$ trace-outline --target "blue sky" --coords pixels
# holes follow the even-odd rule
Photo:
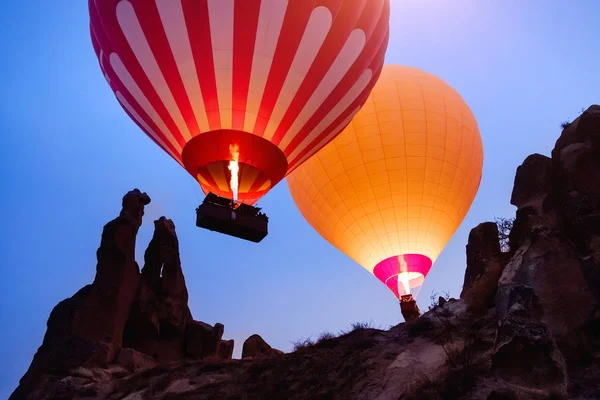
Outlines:
[[[257,332],[271,344],[288,352],[292,341],[346,328],[354,321],[369,321],[382,328],[402,321],[398,305],[388,288],[316,234],[297,211],[283,182],[260,202],[271,219],[270,234],[259,246],[194,228],[194,210],[202,198],[201,190],[189,175],[140,132],[119,107],[100,72],[89,40],[87,2],[73,0],[6,2],[0,14],[0,49],[4,60],[0,66],[0,167],[2,183],[0,202],[5,227],[0,235],[0,327],[0,357],[5,363],[0,372],[0,398],[6,398],[26,370],[43,337],[47,318],[54,305],[94,279],[95,255],[103,225],[119,213],[121,195],[136,186],[153,196],[138,238],[138,261],[152,236],[153,220],[164,214],[173,219],[177,227],[192,312],[196,319],[225,325],[225,338],[235,338],[237,355],[245,338]],[[466,219],[435,264],[420,294],[420,304],[426,309],[431,292],[449,291],[455,297],[459,296],[465,268],[465,246],[469,230],[482,221],[515,214],[509,202],[516,167],[531,153],[549,154],[560,132],[559,123],[576,117],[582,108],[600,102],[600,2],[594,0],[573,2],[538,0],[392,0],[391,37],[386,61],[418,67],[441,77],[461,93],[477,118],[483,138],[485,157],[482,186]]]

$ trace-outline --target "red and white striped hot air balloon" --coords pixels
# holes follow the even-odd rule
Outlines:
[[[103,73],[122,107],[144,132],[197,179],[205,193],[212,192],[222,197],[234,198],[233,190],[238,190],[240,202],[252,204],[287,175],[289,171],[325,145],[323,138],[331,139],[345,127],[365,102],[381,71],[388,39],[389,17],[389,0],[89,0],[92,40]],[[239,181],[233,189],[231,163],[239,167]]]

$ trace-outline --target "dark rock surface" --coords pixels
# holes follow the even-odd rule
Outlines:
[[[124,345],[153,356],[161,363],[172,362],[182,359],[185,354],[185,340],[187,324],[192,322],[191,314],[187,304],[188,294],[181,266],[179,255],[179,246],[173,222],[162,216],[155,224],[154,235],[145,253],[145,262],[135,299],[132,303],[130,317],[124,333]]]
[[[100,246],[97,252],[98,262],[94,282],[84,287],[72,297],[61,302],[53,310],[47,322],[47,331],[42,345],[38,350],[29,369],[10,399],[23,399],[54,398],[77,388],[82,384],[82,379],[91,379],[95,382],[107,381],[150,369],[158,365],[190,359],[200,359],[210,356],[217,356],[224,328],[220,323],[214,327],[194,320],[188,306],[188,295],[179,255],[179,245],[173,222],[163,217],[156,221],[154,235],[145,253],[145,265],[141,272],[134,258],[137,233],[142,223],[145,205],[150,204],[150,197],[136,189],[124,195],[120,215],[104,227]],[[193,329],[200,325],[210,334],[202,335]]]
[[[507,265],[499,282],[500,291],[498,296],[505,292],[504,288],[516,285],[527,285],[534,289],[544,310],[544,320],[557,340],[567,342],[573,339],[572,333],[581,327],[589,319],[597,305],[582,272],[580,259],[573,245],[559,232],[552,230],[538,230],[531,233],[522,245],[517,249],[513,258]],[[501,302],[497,297],[496,301]]]
[[[217,323],[214,327],[202,322],[193,321],[187,325],[186,340],[186,353],[194,357],[202,358],[211,356],[215,357],[220,355],[220,347],[222,343],[222,338],[224,330],[224,325]],[[231,351],[233,351],[233,346],[231,346]]]
[[[273,348],[258,334],[252,335],[244,342],[242,352],[242,359],[263,359],[278,356],[283,354],[281,351]]]
[[[106,226],[98,256],[98,276],[113,275],[111,283],[99,278],[72,297],[58,304],[49,318],[47,334],[30,367],[11,399],[200,399],[246,400],[261,399],[428,400],[464,399],[471,400],[538,400],[561,399],[587,400],[600,398],[600,125],[600,106],[592,106],[564,130],[550,158],[532,154],[517,170],[511,201],[517,208],[508,253],[501,252],[495,223],[483,223],[472,230],[467,247],[467,267],[461,300],[444,299],[418,318],[385,331],[357,326],[353,331],[308,345],[286,355],[268,345],[258,334],[244,342],[242,360],[231,360],[234,342],[222,340],[223,326],[193,321],[189,308],[174,226],[167,218],[155,222],[155,235],[146,253],[144,269],[139,273],[132,255],[144,201],[139,192],[127,198],[127,212]],[[102,321],[107,325],[92,333],[82,322],[90,319],[86,310],[103,310]],[[111,290],[114,298],[102,298],[95,285]],[[120,289],[133,286],[130,294]]]
[[[72,321],[72,334],[81,339],[89,341],[101,341],[109,343],[118,349],[122,343],[123,331],[129,315],[129,309],[139,281],[139,268],[135,260],[135,249],[137,233],[141,225],[144,212],[144,206],[150,203],[148,195],[136,189],[129,192],[123,197],[121,214],[104,227],[101,243],[97,253],[97,261],[96,276],[90,290],[79,309],[74,313]]]
[[[123,348],[119,353],[115,363],[116,364],[132,372],[139,372],[151,369],[158,365],[157,361],[153,358],[137,351],[132,349],[127,348]]]
[[[500,247],[498,227],[495,223],[487,222],[479,225],[471,230],[466,248],[467,264],[464,280],[463,289],[460,298],[464,300],[467,305],[473,309],[486,309],[493,306],[499,278],[503,272],[506,261],[506,257],[501,251]]]
[[[218,356],[220,358],[225,360],[229,360],[232,359],[234,348],[234,340],[222,340],[219,345]]]
[[[552,185],[552,159],[548,157],[538,154],[533,154],[526,158],[522,165],[517,168],[511,200],[511,204],[519,208],[523,208],[528,206],[537,207],[542,207],[547,196],[551,193]],[[542,211],[543,207],[538,210]]]
[[[565,361],[549,329],[543,321],[543,310],[533,289],[526,286],[514,286],[507,291],[500,293],[507,299],[502,305],[498,305],[499,323],[494,346],[494,353],[491,360],[491,371],[503,380],[513,385],[525,388],[531,388],[566,395],[567,385],[567,374]]]

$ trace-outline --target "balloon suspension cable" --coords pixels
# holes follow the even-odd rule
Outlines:
[[[233,197],[233,205],[235,206],[238,201],[239,179],[239,147],[236,143],[235,145],[230,145],[229,147],[231,158],[228,168],[231,173],[230,183],[230,187],[232,191]]]

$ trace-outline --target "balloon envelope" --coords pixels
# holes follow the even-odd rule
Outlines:
[[[229,161],[239,161],[239,199],[251,205],[282,179],[300,159],[317,151],[323,137],[339,133],[365,101],[381,70],[388,40],[389,0],[243,0],[89,0],[92,41],[104,75],[119,102],[131,118],[147,135],[197,179],[204,191],[231,198]]]
[[[365,105],[343,132],[306,162],[295,169],[287,178],[293,199],[306,220],[327,240],[372,273],[391,289],[397,297],[419,288],[436,259],[462,221],[470,207],[478,189],[482,173],[483,153],[481,137],[473,114],[459,94],[442,80],[418,69],[387,64]]]

